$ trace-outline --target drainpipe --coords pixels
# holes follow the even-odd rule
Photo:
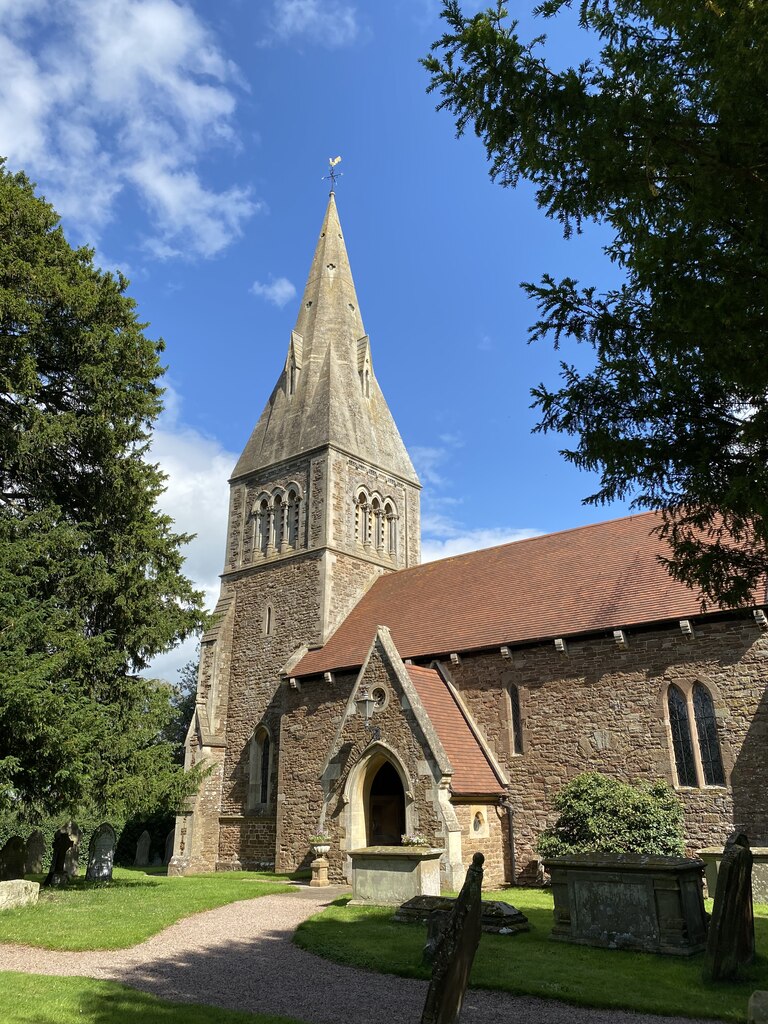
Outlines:
[[[514,818],[514,806],[508,794],[504,799],[500,801],[500,806],[507,810],[507,817],[508,837],[510,856],[511,880],[510,885],[517,886],[516,875],[516,856],[515,841]]]

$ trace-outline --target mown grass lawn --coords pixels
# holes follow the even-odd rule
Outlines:
[[[135,945],[184,917],[240,900],[250,899],[274,893],[295,891],[294,887],[287,885],[285,877],[256,872],[232,872],[171,878],[134,869],[116,869],[111,883],[86,883],[83,878],[75,879],[65,890],[41,889],[38,905],[0,912],[0,943],[17,943],[61,950],[119,949]]]
[[[302,1024],[292,1018],[238,1013],[200,1005],[167,1002],[112,982],[100,981],[77,977],[51,977],[0,971],[0,990],[3,1002],[2,1017],[3,1024]]]
[[[749,996],[754,989],[768,989],[768,906],[756,906],[757,959],[738,984],[705,984],[701,979],[702,955],[684,958],[601,949],[555,942],[548,938],[552,925],[552,894],[538,890],[519,889],[484,894],[484,898],[510,901],[530,919],[531,931],[514,936],[483,935],[470,978],[471,986],[566,1000],[577,1004],[676,1015],[708,1017],[745,1021]],[[349,907],[345,898],[300,925],[294,941],[303,948],[336,961],[403,976],[429,978],[429,971],[421,966],[421,956],[426,934],[425,926],[395,924],[391,908]]]

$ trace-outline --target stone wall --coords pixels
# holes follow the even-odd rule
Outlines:
[[[218,869],[229,865],[236,869],[254,870],[274,867],[276,835],[276,815],[267,813],[259,815],[241,815],[221,818]]]
[[[453,801],[454,809],[461,826],[462,848],[462,858],[464,865],[468,867],[475,852],[480,852],[485,856],[483,886],[485,890],[501,888],[509,882],[510,859],[508,853],[508,838],[507,815],[505,810],[495,805],[475,802]],[[482,816],[482,822],[476,822],[478,813]]]
[[[768,748],[768,639],[747,615],[696,623],[694,639],[685,639],[677,626],[661,629],[629,631],[629,648],[619,649],[611,635],[596,639],[567,641],[567,654],[560,654],[549,644],[514,650],[508,661],[497,651],[462,655],[461,665],[451,667],[451,676],[481,731],[508,774],[515,813],[517,872],[530,873],[534,867],[536,839],[540,831],[554,820],[552,798],[573,775],[586,770],[598,770],[629,781],[664,779],[673,786],[676,782],[666,709],[666,692],[670,683],[704,682],[714,698],[727,787],[676,788],[684,804],[689,851],[722,844],[734,825],[757,837],[768,835],[768,760],[763,752]],[[523,753],[513,754],[509,685],[518,686],[523,732]]]

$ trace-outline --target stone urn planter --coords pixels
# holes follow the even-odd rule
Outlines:
[[[312,846],[315,857],[326,857],[330,850],[330,843],[319,843]]]
[[[314,887],[321,886],[327,886],[329,883],[328,875],[329,863],[327,859],[327,855],[330,850],[330,844],[329,837],[322,833],[309,837],[309,841],[312,847],[315,856],[310,865],[312,874],[310,885]]]

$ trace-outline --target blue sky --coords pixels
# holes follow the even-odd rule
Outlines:
[[[59,210],[69,241],[93,245],[101,266],[124,268],[150,335],[166,341],[167,410],[154,441],[154,456],[170,476],[164,504],[181,529],[199,534],[189,551],[187,569],[214,603],[223,558],[228,476],[281,370],[327,198],[327,158],[342,155],[337,200],[376,373],[423,482],[424,557],[435,557],[623,515],[625,506],[594,509],[580,504],[596,481],[570,467],[557,452],[564,440],[535,434],[528,389],[543,380],[555,384],[560,357],[584,366],[588,352],[525,341],[535,310],[518,286],[547,272],[605,286],[616,279],[600,248],[604,238],[595,226],[568,243],[536,207],[531,188],[503,189],[489,181],[484,151],[474,136],[456,140],[452,120],[426,92],[428,77],[418,62],[442,30],[437,0],[193,0],[0,0],[0,149],[13,169],[25,169]],[[557,63],[578,59],[585,46],[573,24],[552,26],[550,49]],[[158,660],[157,671],[171,677],[190,647]],[[532,36],[545,28],[529,20]]]

